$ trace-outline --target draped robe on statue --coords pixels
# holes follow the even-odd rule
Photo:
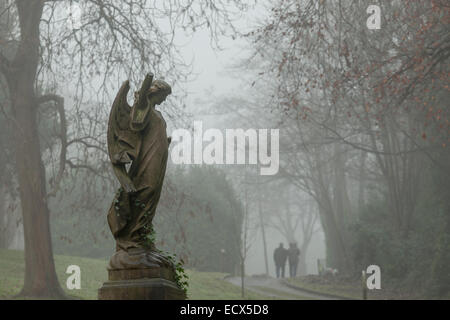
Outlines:
[[[129,198],[119,202],[125,202],[129,204],[129,208],[120,208],[123,210],[118,213],[113,202],[108,215],[108,221],[114,236],[116,237],[116,243],[119,248],[124,250],[141,246],[142,237],[145,232],[144,226],[149,224],[153,219],[160,196],[164,178],[168,156],[168,141],[166,131],[166,124],[160,113],[153,109],[149,111],[149,123],[142,132],[141,141],[135,141],[139,147],[139,151],[129,170],[128,174],[136,189],[136,192],[130,195],[121,190],[121,197]],[[129,216],[122,217],[119,213],[125,211],[129,211]]]

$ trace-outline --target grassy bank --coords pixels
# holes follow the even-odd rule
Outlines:
[[[56,271],[61,285],[68,294],[77,298],[84,299],[97,299],[97,291],[101,286],[103,282],[107,280],[107,274],[106,270],[107,260],[102,260],[78,257],[56,255],[55,258]],[[188,291],[188,295],[189,299],[241,299],[241,293],[239,288],[223,280],[224,274],[213,272],[197,272],[193,270],[187,270],[190,280],[190,285]],[[19,293],[23,285],[24,271],[24,262],[23,251],[8,250],[0,249],[0,299],[10,299]],[[68,290],[66,287],[66,280],[69,275],[65,273],[69,265],[78,265],[81,270],[81,290]],[[246,299],[267,299],[269,297],[246,291]]]
[[[316,275],[310,275],[291,279],[292,278],[286,279],[286,282],[297,287],[321,294],[325,294],[342,297],[350,299],[362,299],[362,285],[360,280],[351,280],[338,277],[320,277]],[[397,285],[385,281],[382,285],[380,290],[367,290],[367,298],[370,300],[392,300],[415,299],[430,299],[421,295],[416,291],[407,291],[403,290]],[[441,297],[441,299],[449,299],[450,297]]]

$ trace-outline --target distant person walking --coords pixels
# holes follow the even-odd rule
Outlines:
[[[283,279],[285,275],[285,267],[288,253],[286,249],[283,247],[283,243],[280,243],[279,247],[274,250],[274,260],[276,268],[276,274],[277,278],[280,278],[280,274]]]
[[[289,269],[290,277],[292,278],[296,277],[297,270],[299,259],[300,251],[297,246],[296,243],[290,243],[289,246],[288,253]]]

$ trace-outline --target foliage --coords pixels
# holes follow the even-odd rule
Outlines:
[[[449,278],[444,266],[448,265],[448,256],[442,248],[448,248],[447,228],[449,216],[448,195],[441,195],[449,186],[430,177],[435,174],[448,180],[450,174],[448,149],[449,125],[449,31],[448,19],[450,12],[444,1],[399,1],[377,2],[381,9],[381,30],[366,29],[367,7],[374,3],[369,0],[351,1],[278,0],[272,3],[268,16],[247,34],[252,51],[246,64],[258,74],[251,85],[255,102],[259,101],[273,117],[273,123],[282,123],[285,132],[286,156],[280,163],[284,176],[316,201],[325,235],[329,262],[341,271],[357,274],[369,264],[380,264],[384,278],[397,281],[399,286],[424,289],[437,286],[444,295]],[[376,184],[376,190],[368,190],[371,183]]]
[[[175,270],[175,282],[179,288],[183,290],[187,297],[187,292],[189,284],[188,279],[189,281],[189,277],[186,272],[184,268],[184,263],[183,259],[181,259],[177,261],[176,256],[176,254],[171,254],[168,252],[164,252],[165,256],[171,261],[174,266]]]
[[[168,170],[161,197],[154,220],[148,227],[148,243],[153,243],[162,250],[176,253],[189,267],[204,271],[219,271],[233,273],[239,262],[240,219],[236,222],[230,208],[240,208],[240,203],[223,172],[215,168],[202,167],[188,169],[172,168]],[[106,221],[106,214],[114,195],[114,191],[110,186],[102,184],[100,180],[94,180],[87,190],[83,184],[86,178],[84,174],[79,174],[67,187],[66,196],[58,197],[50,202],[52,217],[52,238],[55,253],[89,257],[106,258],[113,254],[114,242]],[[231,206],[224,196],[225,192],[230,194],[230,199],[235,202]]]
[[[154,220],[155,228],[157,232],[157,246],[169,252],[174,252],[185,261],[187,266],[204,271],[217,271],[234,273],[239,263],[239,253],[241,220],[235,220],[236,216],[241,217],[241,205],[224,173],[217,168],[204,166],[206,167],[178,168],[170,173],[170,182],[166,184],[167,189],[163,192],[160,206]],[[171,183],[176,184],[176,188],[172,187]],[[231,198],[225,197],[229,193]]]
[[[89,176],[85,173],[81,172],[70,179],[70,182],[63,181],[61,191],[56,198],[50,199],[49,206],[52,214],[51,218],[52,237],[53,249],[56,254],[60,254],[89,257],[94,258],[109,258],[114,251],[114,240],[108,226],[106,216],[114,196],[114,191],[110,186],[102,184],[100,179],[92,179],[91,183],[86,186],[85,183]]]
[[[449,268],[450,260],[450,180],[447,175],[442,175],[440,170],[435,168],[432,172],[431,176],[432,186],[430,190],[433,194],[437,202],[441,204],[438,209],[440,210],[441,216],[441,224],[436,228],[431,231],[437,233],[433,251],[434,257],[431,264],[431,270],[430,279],[427,287],[430,294],[437,296],[444,296],[450,294],[450,270]],[[450,156],[450,151],[447,149],[441,151],[438,156],[448,160]],[[450,165],[450,162],[446,161],[447,169]]]
[[[430,175],[428,179],[421,182],[426,186],[420,196],[417,208],[411,220],[410,231],[406,237],[399,233],[392,227],[392,223],[386,210],[386,204],[382,201],[369,203],[360,214],[359,219],[350,227],[352,234],[352,252],[358,270],[364,270],[368,265],[375,264],[380,266],[384,283],[395,283],[397,287],[405,291],[413,289],[423,295],[429,295],[442,297],[449,293],[448,281],[449,277],[448,265],[450,261],[448,251],[450,246],[449,227],[449,198],[442,198],[443,185],[439,185],[438,193],[436,190],[436,180]]]
[[[230,2],[215,1],[200,5],[182,1],[160,4],[150,4],[147,0],[130,1],[17,1],[0,2],[0,23],[7,34],[0,34],[0,42],[18,42],[17,49],[12,59],[0,51],[0,75],[6,79],[11,103],[14,136],[22,141],[16,141],[16,159],[25,234],[27,264],[33,262],[34,268],[27,266],[23,295],[34,295],[39,292],[49,297],[63,294],[56,280],[53,261],[47,196],[56,194],[67,168],[87,170],[101,177],[107,172],[105,155],[103,126],[106,122],[104,103],[111,100],[110,95],[117,87],[117,80],[127,78],[139,79],[145,72],[152,71],[171,80],[175,87],[177,80],[187,79],[186,64],[178,56],[178,47],[173,42],[175,29],[181,27],[194,30],[205,25],[213,37],[221,33],[230,23]],[[48,193],[46,187],[47,182],[43,154],[37,147],[43,145],[35,124],[37,111],[41,104],[54,101],[54,108],[58,111],[60,128],[58,136],[60,142],[59,163],[54,180],[50,181],[54,188]],[[54,93],[69,89],[73,104],[72,115],[77,120],[68,125],[63,97]],[[232,3],[241,10],[248,7],[237,0]],[[40,96],[37,87],[44,87],[49,90],[45,95]],[[175,112],[179,115],[182,108],[171,108]],[[72,15],[73,11],[82,11],[81,15]],[[94,148],[101,152],[93,153]],[[29,178],[34,182],[29,185]]]

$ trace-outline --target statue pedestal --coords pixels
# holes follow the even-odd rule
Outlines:
[[[182,300],[186,299],[184,291],[178,288],[174,280],[174,271],[168,268],[154,267],[156,268],[134,269],[109,270],[109,281],[105,282],[98,292],[98,300]]]
[[[108,269],[108,277],[109,281],[105,282],[98,292],[98,300],[182,300],[187,299],[184,291],[179,288],[175,282],[175,270],[173,264],[161,252],[154,250],[136,248],[127,251],[119,250],[111,257]]]

